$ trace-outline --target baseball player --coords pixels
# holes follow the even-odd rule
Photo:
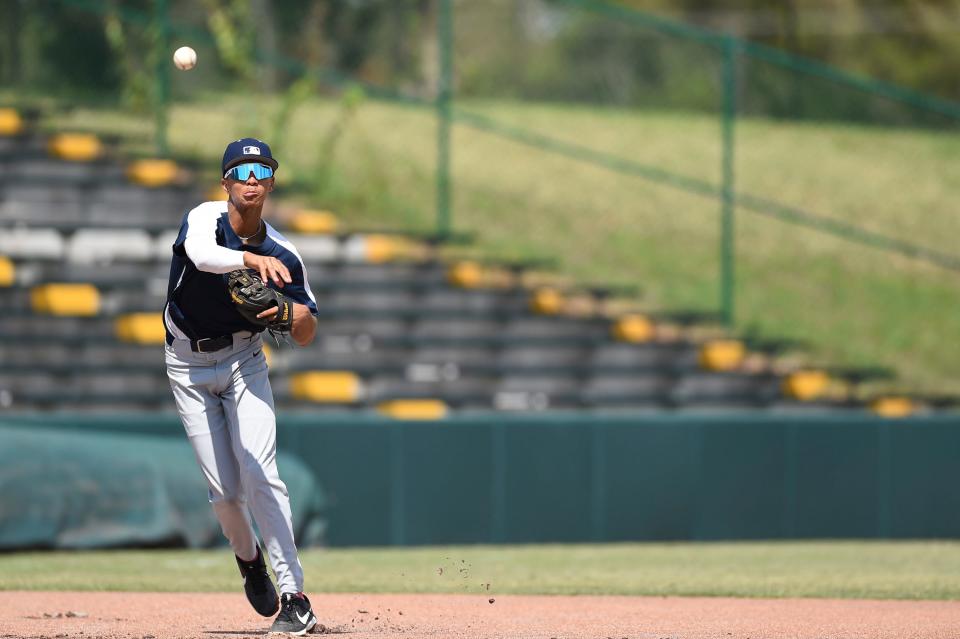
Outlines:
[[[270,631],[303,636],[318,623],[303,589],[303,576],[294,538],[288,492],[278,473],[276,461],[276,427],[273,398],[260,334],[265,330],[288,335],[299,345],[309,344],[315,336],[317,308],[302,260],[293,245],[261,218],[263,205],[272,188],[278,164],[266,143],[250,137],[229,143],[223,155],[220,180],[229,200],[202,203],[184,216],[174,245],[167,301],[163,316],[166,329],[166,366],[179,414],[208,485],[210,500],[242,574],[246,596],[258,614],[269,617],[279,611]],[[279,586],[280,598],[270,579],[249,513],[254,517]]]

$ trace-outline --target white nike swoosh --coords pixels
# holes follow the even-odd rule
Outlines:
[[[302,616],[301,617],[300,613],[296,613],[296,617],[298,618],[300,622],[305,624],[309,618],[310,617],[310,613],[309,612]]]

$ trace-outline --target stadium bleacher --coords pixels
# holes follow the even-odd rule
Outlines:
[[[274,223],[290,236],[304,258],[320,312],[317,340],[306,349],[272,343],[269,356],[277,405],[286,410],[377,410],[395,416],[439,417],[453,411],[718,411],[751,410],[780,411],[864,410],[865,404],[828,391],[836,380],[822,371],[778,370],[769,355],[718,332],[687,330],[708,318],[695,313],[667,315],[605,310],[604,300],[612,291],[594,288],[575,291],[591,308],[572,309],[568,290],[525,283],[526,265],[443,260],[428,241],[396,234],[344,232],[328,217],[307,216]],[[89,134],[44,135],[29,127],[0,138],[0,166],[8,178],[0,183],[0,292],[5,312],[0,318],[0,409],[7,411],[88,411],[173,410],[163,362],[161,312],[165,300],[171,246],[182,214],[206,198],[187,172],[166,160],[124,161],[114,145]]]

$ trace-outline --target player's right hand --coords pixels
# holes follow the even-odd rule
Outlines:
[[[274,257],[259,255],[245,250],[243,260],[245,266],[259,272],[262,282],[268,282],[272,281],[278,286],[282,288],[284,284],[292,281],[290,274],[287,268],[281,261]]]

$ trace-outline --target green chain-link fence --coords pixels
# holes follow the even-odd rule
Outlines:
[[[882,365],[897,369],[910,387],[960,393],[953,336],[960,333],[957,234],[960,218],[951,205],[960,187],[949,165],[959,149],[960,107],[734,38],[593,0],[373,3],[278,3],[232,0],[111,2],[98,0],[61,0],[44,4],[103,29],[111,74],[59,123],[142,134],[141,152],[169,150],[214,165],[224,141],[251,132],[269,139],[281,157],[280,192],[293,200],[334,208],[351,222],[409,229],[474,232],[483,251],[506,257],[551,257],[563,273],[583,282],[640,284],[650,308],[715,312],[738,332],[806,341],[816,362],[846,365]],[[51,82],[44,56],[21,46],[16,96],[69,96],[75,104],[84,82],[68,90]],[[50,10],[18,4],[21,41],[49,26]],[[198,69],[182,74],[169,65],[169,53],[187,43],[201,53]]]
[[[582,277],[639,280],[662,306],[721,310],[724,319],[739,329],[812,342],[824,358],[844,363],[890,365],[918,383],[956,389],[951,338],[960,324],[947,310],[957,299],[956,274],[960,266],[953,242],[960,220],[950,209],[949,149],[955,148],[959,107],[725,36],[697,30],[611,5],[571,1],[554,3],[466,3],[458,6],[455,45],[459,83],[454,119],[465,126],[456,146],[456,220],[523,251],[547,245],[558,247],[566,268]],[[498,185],[499,206],[482,207],[480,181]],[[512,25],[493,37],[473,24]]]

